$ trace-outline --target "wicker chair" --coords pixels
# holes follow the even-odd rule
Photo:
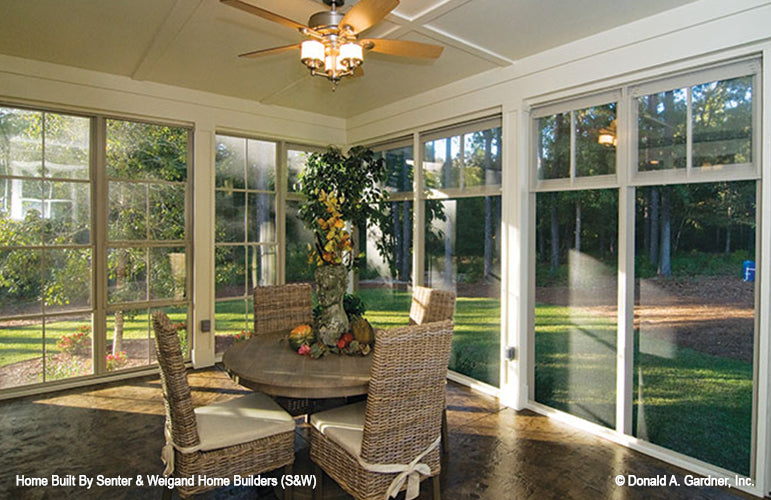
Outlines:
[[[274,333],[278,332],[285,333],[300,325],[313,323],[312,300],[312,286],[308,283],[299,283],[295,284],[259,286],[254,289],[254,334]],[[316,400],[295,398],[275,397],[275,401],[293,416],[303,415],[314,411],[320,403]]]
[[[454,318],[456,295],[454,292],[433,289],[420,286],[414,286],[409,319],[409,324],[421,324],[450,319]],[[446,406],[442,413],[442,451],[446,453],[449,440]]]
[[[452,322],[448,321],[395,328],[378,332],[374,352],[367,400],[362,402],[315,414],[311,418],[311,460],[357,500],[380,500],[407,487],[407,500],[414,498],[419,490],[420,476],[432,477],[434,498],[439,499],[440,454],[439,450],[441,417],[445,396],[445,385],[453,328]]]
[[[413,287],[413,293],[409,318],[409,325],[419,325],[453,318],[455,309],[456,296],[453,292],[434,289],[418,286]]]
[[[283,467],[290,474],[294,458],[294,420],[268,397],[259,392],[218,404],[194,409],[176,329],[164,312],[155,312],[153,316],[156,351],[159,362],[166,414],[164,429],[166,440],[162,455],[166,468],[163,475],[173,475],[178,478],[194,478],[202,474],[213,478],[255,475]],[[181,498],[214,488],[191,480],[191,484],[177,486]],[[286,490],[285,498],[291,498],[291,490]],[[171,496],[171,489],[164,489],[165,495]]]
[[[309,283],[300,283],[292,284],[268,286],[259,286],[254,289],[254,333],[259,334],[279,332],[288,332],[293,328],[302,324],[309,324],[313,323],[312,302],[312,289]]]

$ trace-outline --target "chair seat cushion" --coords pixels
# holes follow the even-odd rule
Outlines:
[[[366,400],[356,403],[313,414],[310,421],[311,425],[329,439],[339,445],[353,456],[358,457],[361,452],[366,406]]]
[[[245,443],[285,432],[294,431],[295,425],[294,419],[269,397],[261,393],[254,393],[249,395],[233,399],[226,402],[197,408],[195,412],[201,451],[207,451]]]

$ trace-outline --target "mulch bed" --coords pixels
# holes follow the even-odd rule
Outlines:
[[[754,282],[745,282],[735,277],[701,277],[680,279],[655,277],[650,279],[638,280],[635,292],[635,328],[639,330],[643,339],[649,337],[667,341],[681,347],[685,347],[709,354],[749,362],[753,361],[755,296]],[[565,287],[543,287],[536,290],[537,302],[543,304],[578,307],[584,313],[613,318],[617,315],[615,282],[596,284],[579,291]]]

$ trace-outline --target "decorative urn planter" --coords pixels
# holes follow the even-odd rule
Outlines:
[[[328,346],[334,346],[342,334],[349,330],[349,322],[343,306],[343,300],[347,287],[348,272],[345,265],[323,265],[316,268],[315,274],[318,302],[322,310],[317,320],[317,328],[319,340]]]

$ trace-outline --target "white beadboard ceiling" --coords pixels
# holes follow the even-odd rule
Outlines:
[[[366,53],[363,78],[344,80],[334,93],[328,80],[309,76],[295,51],[266,56],[256,60],[238,59],[237,53],[300,42],[303,36],[293,30],[222,4],[217,0],[0,0],[0,54],[44,61],[241,98],[329,115],[347,118],[491,69],[509,66],[521,58],[695,1],[681,0],[404,0],[387,18],[366,32],[366,37],[387,37],[444,45],[444,51],[438,60],[429,61]],[[304,24],[313,13],[328,8],[319,0],[245,0]],[[347,0],[343,12],[358,0]]]

